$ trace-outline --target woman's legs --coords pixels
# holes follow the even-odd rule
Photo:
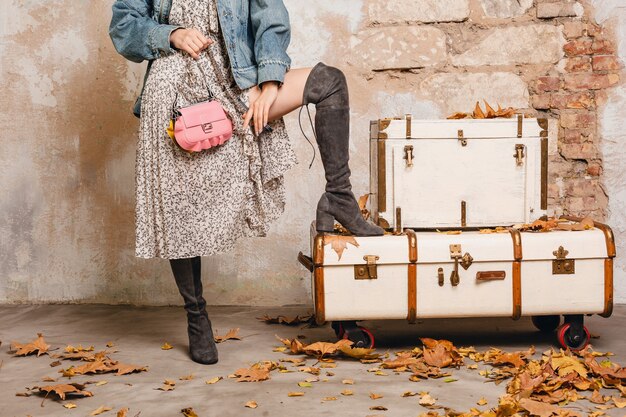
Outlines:
[[[214,341],[212,327],[206,309],[206,301],[203,296],[201,276],[201,257],[193,258],[171,259],[170,263],[175,280],[180,293],[184,301],[184,307],[187,313],[189,345],[189,349],[192,360],[199,363],[206,364],[212,364],[218,362],[218,354],[216,345]]]
[[[279,90],[277,99],[269,110],[269,121],[278,118],[304,105],[311,103],[316,104],[315,128],[317,141],[325,172],[326,182],[326,190],[317,205],[316,226],[318,231],[333,231],[335,219],[356,236],[383,235],[383,229],[364,220],[357,202],[351,190],[349,161],[349,132],[350,122],[348,86],[343,72],[337,68],[328,66],[320,62],[312,68],[292,69],[286,73],[283,85]],[[259,93],[258,86],[250,95],[250,102],[254,102]]]

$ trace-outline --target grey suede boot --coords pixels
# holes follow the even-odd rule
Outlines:
[[[203,297],[202,293],[201,270],[201,257],[178,259],[169,260],[180,293],[183,298],[185,303],[184,307],[187,313],[188,326],[189,348],[190,355],[193,361],[203,364],[215,364],[218,360],[218,354],[216,345],[214,341],[212,327],[206,309],[206,301]]]
[[[313,68],[305,84],[303,96],[303,104],[315,103],[316,107],[315,125],[316,139],[325,171],[326,183],[326,191],[319,201],[317,208],[316,229],[321,232],[333,232],[335,220],[356,236],[363,236],[384,235],[383,229],[364,220],[357,202],[351,190],[349,161],[349,134],[350,122],[348,89],[345,76],[341,70],[319,62]]]

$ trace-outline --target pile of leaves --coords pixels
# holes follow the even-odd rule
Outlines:
[[[480,102],[476,102],[475,110],[471,113],[457,112],[447,118],[448,119],[482,119],[505,118],[510,118],[514,116],[517,110],[511,107],[504,109],[498,104],[498,109],[494,110],[487,102],[486,100],[483,100],[485,104],[485,111],[483,111],[479,103]]]

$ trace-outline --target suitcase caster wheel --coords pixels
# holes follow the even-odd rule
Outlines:
[[[359,326],[359,327],[352,329],[344,331],[343,335],[343,339],[347,339],[353,342],[352,348],[366,348],[370,349],[374,348],[374,344],[375,342],[373,334],[367,329]]]
[[[577,334],[573,334],[571,331],[571,327],[570,323],[564,323],[558,330],[557,334],[558,340],[560,344],[563,348],[568,349],[568,348],[573,351],[579,351],[585,348],[588,344],[590,340],[590,335],[586,327],[582,325],[582,330]]]
[[[532,322],[535,327],[542,332],[548,333],[554,331],[559,327],[561,319],[559,315],[550,315],[546,316],[532,316]]]
[[[332,321],[331,326],[335,333],[337,338],[339,339],[343,339],[345,331],[343,326],[341,322],[333,322]]]

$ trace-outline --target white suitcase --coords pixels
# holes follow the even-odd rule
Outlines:
[[[311,272],[316,322],[322,325],[325,321],[344,322],[371,319],[407,319],[410,323],[422,318],[509,316],[516,320],[522,316],[534,316],[535,325],[543,330],[554,330],[560,322],[560,315],[566,315],[566,324],[560,328],[559,339],[562,345],[572,348],[581,347],[588,342],[588,333],[582,324],[583,314],[599,314],[605,317],[611,316],[613,301],[613,260],[615,253],[613,234],[608,226],[596,222],[594,229],[578,231],[520,232],[512,228],[503,233],[482,233],[478,231],[464,231],[460,234],[405,229],[401,234],[370,237],[338,237],[331,234],[319,234],[311,227],[311,258],[300,254],[299,259]],[[340,256],[333,245],[346,244]],[[578,338],[566,338],[575,326]]]
[[[373,217],[378,224],[386,228],[397,226],[404,228],[484,227],[530,223],[546,214],[547,194],[548,119],[528,119],[521,116],[511,119],[463,120],[413,120],[409,114],[403,119],[381,119],[370,122],[370,187]]]

